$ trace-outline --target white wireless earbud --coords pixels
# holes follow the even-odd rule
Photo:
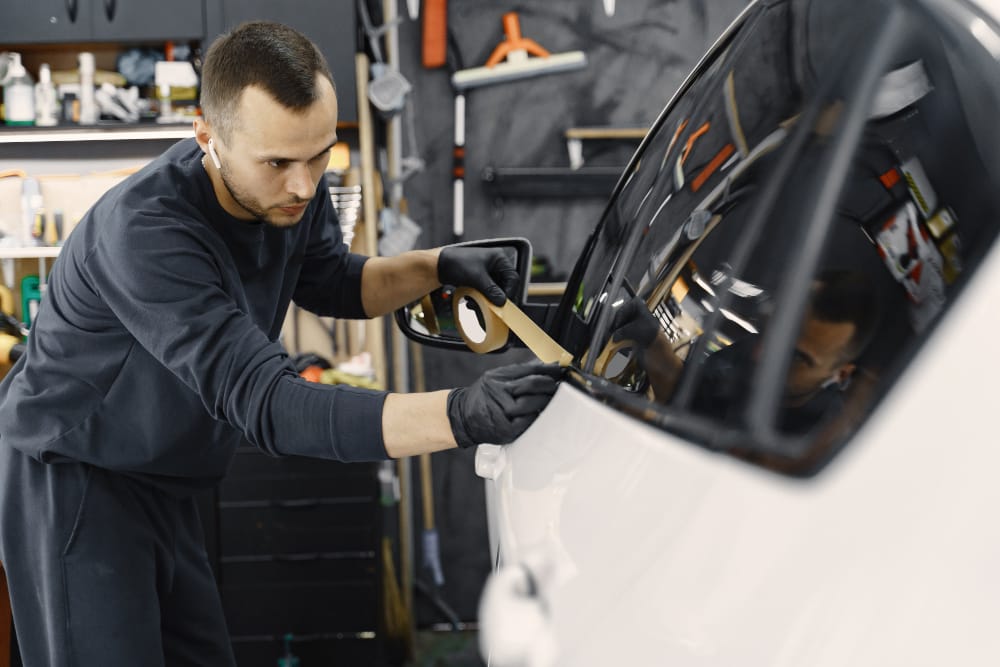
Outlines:
[[[217,169],[221,170],[221,163],[217,154],[214,147],[214,139],[210,138],[208,142],[208,151],[213,163]]]

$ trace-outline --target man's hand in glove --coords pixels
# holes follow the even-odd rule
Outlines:
[[[455,246],[446,246],[441,250],[437,263],[437,274],[440,282],[458,287],[471,287],[483,293],[486,298],[498,307],[505,303],[508,293],[514,289],[518,282],[518,275],[515,265],[502,248],[482,248]]]
[[[529,362],[492,369],[471,385],[453,390],[448,396],[447,414],[456,442],[464,448],[483,443],[506,444],[520,436],[548,403],[564,370],[554,363]]]
[[[672,396],[684,364],[674,351],[670,342],[660,324],[643,299],[635,296],[616,311],[612,321],[612,342],[630,341],[636,354],[635,359],[647,376],[656,399],[664,403]]]
[[[637,344],[642,351],[651,346],[662,331],[659,324],[646,305],[645,301],[638,297],[633,297],[616,311],[613,317],[611,327],[613,334],[612,341],[630,340]]]

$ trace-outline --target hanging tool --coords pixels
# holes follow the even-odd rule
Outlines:
[[[432,69],[441,67],[446,64],[447,46],[447,0],[424,0],[424,11],[422,29],[422,63],[425,68]]]
[[[367,97],[384,118],[392,120],[404,107],[407,95],[413,87],[398,70],[398,26],[400,19],[391,10],[395,8],[395,3],[384,3],[385,24],[377,27],[373,24],[367,5],[367,0],[358,0],[357,4],[359,17],[375,62],[370,64],[371,79],[368,84]],[[379,41],[383,34],[386,38],[387,55],[385,59]]]
[[[586,55],[581,51],[552,54],[532,40],[522,36],[517,12],[509,12],[503,15],[503,22],[506,39],[497,45],[484,66],[457,71],[452,77],[453,86],[460,91],[481,86],[558,72],[580,69],[586,65]]]
[[[452,84],[456,92],[455,101],[455,129],[453,163],[454,190],[453,195],[453,232],[456,242],[461,240],[464,230],[465,91],[478,87],[583,68],[587,64],[586,55],[581,51],[552,54],[532,40],[522,36],[517,12],[509,12],[503,15],[503,23],[506,39],[496,46],[484,66],[458,70],[452,76]]]
[[[422,554],[424,567],[429,571],[433,584],[429,585],[419,577],[414,579],[416,590],[423,595],[448,621],[455,631],[462,629],[463,625],[454,611],[440,596],[438,590],[445,582],[441,560],[439,537],[436,528],[434,514],[434,498],[432,464],[432,455],[423,453],[419,458],[420,470],[420,479],[423,515]],[[426,392],[424,359],[422,346],[410,340],[408,345],[413,368],[413,389],[417,392]]]
[[[633,141],[637,146],[649,131],[647,127],[572,127],[565,130],[564,135],[567,141],[567,149],[569,156],[570,168],[574,170],[578,169],[584,165],[583,144],[584,140],[604,140]]]
[[[419,457],[423,523],[422,546],[423,565],[429,571],[435,588],[444,585],[444,576],[441,562],[439,539],[434,516],[434,498],[431,454],[423,454]],[[412,373],[414,392],[426,392],[424,359],[422,347],[410,340],[409,349],[413,369]]]
[[[414,21],[418,19],[420,14],[420,0],[407,0],[407,7],[409,18]]]
[[[430,454],[424,454],[419,457],[423,503],[424,530],[422,536],[422,549],[424,565],[430,572],[434,585],[439,587],[444,584],[444,578],[440,555],[440,548],[439,539],[434,520],[433,500],[432,467]]]
[[[465,152],[465,94],[456,92],[454,103],[454,136],[453,159],[453,242],[460,242],[464,234],[464,182],[465,168],[464,164]]]

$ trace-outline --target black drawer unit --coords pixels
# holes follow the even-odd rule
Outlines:
[[[204,506],[208,550],[217,577],[230,634],[240,667],[275,667],[287,644],[303,665],[381,665],[382,648],[378,631],[380,590],[380,515],[376,464],[348,464],[295,457],[273,458],[251,448],[239,449],[229,473]]]

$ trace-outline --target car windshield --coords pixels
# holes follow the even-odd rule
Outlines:
[[[1000,110],[997,69],[982,30],[997,38],[996,25],[961,9],[864,0],[837,3],[792,0],[756,3],[704,61],[660,117],[621,181],[567,289],[559,338],[576,358],[578,384],[624,411],[700,443],[791,474],[814,474],[849,440],[942,317],[992,245],[998,232],[998,176],[987,147],[999,147],[996,119]],[[978,40],[968,30],[980,20]]]

